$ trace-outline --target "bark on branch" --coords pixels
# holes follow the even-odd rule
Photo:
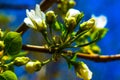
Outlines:
[[[76,55],[80,58],[83,58],[84,59],[93,61],[98,62],[108,62],[118,60],[120,60],[120,54],[112,55],[93,55],[82,53],[78,53],[78,55]],[[22,48],[23,50],[34,51],[47,53],[51,53],[48,48],[43,47],[45,46],[41,46],[27,45],[23,45]],[[67,53],[67,51],[64,51],[62,52]],[[72,54],[74,54],[73,52]]]

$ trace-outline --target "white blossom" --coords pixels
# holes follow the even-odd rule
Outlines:
[[[95,26],[98,28],[104,28],[106,26],[107,22],[107,17],[103,15],[101,15],[97,17],[94,15],[91,16],[95,19]]]
[[[28,27],[29,25],[29,27],[39,31],[44,30],[46,29],[45,16],[45,15],[40,9],[39,5],[37,3],[35,10],[31,10],[29,11],[28,9],[26,10],[27,18],[24,19],[24,23],[25,22]]]

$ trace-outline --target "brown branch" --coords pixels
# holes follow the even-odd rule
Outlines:
[[[120,60],[120,54],[112,55],[91,55],[82,53],[78,53],[78,55],[77,55],[79,58],[83,58],[84,59],[93,61],[98,62],[108,62],[118,60]],[[48,48],[43,47],[45,46],[41,46],[27,45],[23,45],[22,48],[23,50],[34,51],[47,53],[51,53]],[[62,52],[67,53],[67,51],[64,51]],[[74,53],[73,52],[73,54],[74,54]]]
[[[42,0],[41,4],[40,2],[40,7],[42,11],[44,11],[48,9],[50,7],[56,2],[58,1],[56,0]],[[19,28],[15,31],[21,33],[22,36],[24,33],[25,32],[30,28],[27,26],[26,25],[24,22],[18,27]]]
[[[47,53],[49,52],[49,49],[44,47],[45,46],[40,46],[28,45],[23,45],[22,48],[23,50],[34,51]]]

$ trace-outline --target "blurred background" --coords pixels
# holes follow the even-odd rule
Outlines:
[[[103,15],[106,16],[108,21],[106,26],[109,30],[107,34],[103,39],[98,42],[99,47],[100,46],[103,55],[110,55],[119,54],[120,52],[120,24],[119,26],[120,20],[120,0],[74,0],[76,1],[76,5],[74,8],[84,12],[85,15],[84,20],[88,20],[91,16],[93,13],[96,17],[97,16]],[[2,28],[2,30],[8,29],[9,30],[16,30],[18,27],[23,21],[26,16],[26,9],[33,9],[38,2],[38,4],[42,1],[40,0],[0,0],[0,28]],[[78,78],[77,78],[74,72],[74,69],[68,70],[68,68],[66,63],[62,58],[59,62],[55,63],[51,63],[46,66],[43,67],[40,71],[33,74],[31,74],[27,73],[24,69],[24,66],[15,68],[15,71],[19,79],[20,80],[82,80]],[[92,61],[84,60],[82,59],[89,67],[93,73],[93,77],[92,80],[120,80],[120,61],[115,61],[104,63],[106,62],[101,62],[97,63]],[[30,29],[23,35],[23,44],[27,44],[42,45],[43,41],[44,42],[40,34],[37,33]],[[42,60],[40,61],[47,59],[45,58],[51,56],[49,55],[45,55],[41,53],[31,52],[31,54],[29,55],[27,55],[33,59],[37,59]]]

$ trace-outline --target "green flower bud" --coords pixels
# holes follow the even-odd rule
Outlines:
[[[66,15],[66,18],[69,18],[74,17],[76,21],[77,21],[77,20],[79,16],[80,15],[81,15],[80,11],[75,9],[69,9],[69,10]]]
[[[42,67],[41,62],[37,61],[33,62],[34,61],[29,61],[31,62],[28,62],[25,66],[26,71],[30,73],[32,73],[36,71],[39,71],[41,68]]]
[[[4,37],[3,36],[3,33],[0,28],[0,38]]]
[[[56,19],[56,15],[55,15],[54,11],[48,11],[46,14],[46,21],[49,25],[50,24],[54,23]]]
[[[70,17],[72,18],[68,18],[64,19],[67,20],[65,22],[67,26],[68,29],[73,30],[74,29],[76,25],[76,21],[74,17]]]
[[[100,53],[101,49],[98,47],[100,46],[94,45],[92,47],[91,45],[91,50],[95,53]]]
[[[74,65],[77,76],[85,80],[90,80],[92,77],[92,73],[89,69],[87,65],[83,62],[79,62]]]
[[[70,0],[69,2],[69,6],[71,9],[74,5],[75,7],[75,3],[76,4],[74,0]]]
[[[14,64],[14,65],[19,66],[25,65],[27,63],[29,63],[27,62],[31,60],[27,57],[17,57],[16,59],[15,57]]]
[[[20,33],[14,32],[8,32],[5,36],[4,41],[5,47],[4,52],[8,54],[9,55],[15,55],[19,53],[22,47],[22,39]]]
[[[95,22],[94,18],[89,19],[88,21],[84,22],[81,24],[80,25],[80,29],[82,30],[86,30],[92,28],[94,26]]]
[[[3,41],[0,41],[0,51],[2,51],[3,50],[5,46]]]
[[[93,27],[95,23],[95,19],[93,18],[89,19],[87,22],[87,26],[92,27]]]
[[[16,74],[13,72],[9,70],[6,71],[0,74],[0,80],[18,80]]]

